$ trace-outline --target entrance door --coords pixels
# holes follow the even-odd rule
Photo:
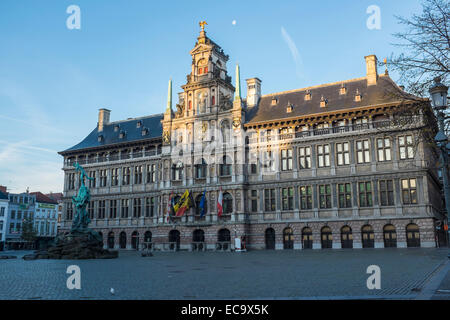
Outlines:
[[[367,225],[363,226],[361,231],[362,233],[362,247],[365,248],[374,248],[374,233],[373,229],[370,225]]]
[[[349,226],[345,226],[341,228],[341,244],[342,248],[353,248],[353,240],[352,231],[350,227]]]
[[[136,250],[138,250],[139,246],[139,233],[136,231],[135,230],[132,234],[132,238],[131,240],[132,244],[132,248]]]
[[[323,227],[321,233],[321,239],[322,249],[331,248],[332,248],[332,233],[330,228],[328,227]]]
[[[180,244],[180,232],[177,230],[171,230],[169,233],[169,242],[171,242],[170,247],[172,249],[179,250]]]
[[[311,228],[307,227],[305,227],[302,231],[302,239],[303,249],[312,249],[313,243],[313,237]]]
[[[112,232],[111,231],[108,235],[108,248],[113,249],[114,247],[114,241],[115,241],[114,237],[114,233]]]
[[[126,243],[127,239],[126,238],[126,234],[125,232],[121,232],[120,234],[119,243],[121,249],[125,249],[126,247]]]
[[[285,228],[283,232],[283,243],[284,249],[293,249],[294,239],[293,231],[292,228],[288,227],[289,228]]]
[[[407,243],[407,247],[420,247],[420,236],[419,227],[415,224],[408,224],[406,228]]]
[[[265,232],[265,237],[266,249],[274,250],[275,248],[275,230],[272,228],[267,228]]]
[[[396,230],[394,226],[392,225],[386,225],[383,230],[384,236],[384,244],[385,248],[393,247],[397,247],[397,243]]]

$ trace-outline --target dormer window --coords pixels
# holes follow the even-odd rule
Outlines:
[[[119,125],[115,125],[114,128],[114,132],[118,132],[120,127]]]
[[[287,108],[286,111],[287,113],[291,113],[293,110],[293,105],[292,104],[288,102]]]
[[[362,96],[357,88],[355,96],[355,101],[357,102],[361,101],[362,97]]]
[[[323,95],[322,95],[320,103],[320,107],[325,107],[327,105],[328,101],[327,99],[324,99]]]
[[[119,138],[122,139],[124,138],[126,134],[125,131],[122,130],[119,134]]]
[[[347,93],[347,89],[343,83],[342,85],[339,92],[341,96],[342,95],[343,95]]]
[[[277,100],[275,97],[272,97],[271,104],[272,106],[276,105],[278,101]]]
[[[141,132],[142,136],[144,136],[148,135],[149,130],[147,129],[149,128],[143,128],[143,130]]]
[[[310,101],[311,99],[311,94],[309,90],[307,90],[305,94],[304,100],[306,101]]]
[[[103,135],[99,135],[98,138],[98,142],[103,142],[104,138]]]
[[[139,128],[142,126],[142,122],[143,121],[139,120],[136,125],[138,129]]]

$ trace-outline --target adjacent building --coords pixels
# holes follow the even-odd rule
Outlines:
[[[192,61],[186,83],[181,88],[175,110],[172,105],[172,85],[169,81],[168,103],[164,113],[110,122],[110,110],[100,108],[97,125],[81,143],[59,153],[64,157],[64,186],[62,231],[68,231],[76,211],[71,201],[80,185],[79,176],[74,170],[73,163],[81,163],[92,180],[86,181],[91,191],[91,200],[87,209],[92,221],[91,226],[103,235],[105,246],[112,248],[138,248],[142,242],[150,243],[154,249],[229,250],[235,237],[241,238],[249,249],[283,249],[433,247],[439,242],[436,224],[445,220],[440,190],[441,186],[435,169],[438,156],[426,133],[433,134],[436,124],[428,101],[408,94],[390,78],[388,72],[378,74],[376,55],[364,56],[366,73],[363,77],[262,95],[262,80],[256,77],[246,80],[247,96],[242,96],[239,66],[236,67],[235,86],[227,72],[228,54],[202,30],[190,54]],[[165,219],[171,197],[177,201],[187,189],[197,205],[182,216]],[[204,193],[206,213],[202,216],[198,206]],[[217,205],[220,194],[222,199],[223,214],[219,217]]]
[[[57,202],[57,234],[61,224],[62,218],[63,198],[63,194],[61,193],[50,193],[48,194],[44,194],[48,197],[53,200]]]
[[[34,219],[34,228],[36,232],[36,243],[38,248],[44,248],[48,246],[49,241],[53,240],[57,234],[58,212],[58,202],[54,200],[40,192],[34,192],[30,194],[35,196],[36,201]]]
[[[5,247],[8,249],[16,249],[31,248],[34,244],[23,239],[22,238],[22,228],[24,220],[28,218],[32,221],[34,218],[36,199],[35,195],[26,192],[18,194],[9,193],[8,196],[9,201],[6,231]]]
[[[0,250],[1,252],[4,248],[5,240],[6,236],[7,216],[8,216],[9,200],[8,195],[6,191],[6,187],[0,186]]]

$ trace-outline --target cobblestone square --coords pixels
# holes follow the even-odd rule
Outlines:
[[[121,251],[118,259],[104,260],[45,260],[25,261],[20,258],[29,251],[9,251],[1,254],[16,255],[18,259],[0,260],[0,299],[332,299],[355,298],[390,298],[412,299],[420,297],[420,292],[432,276],[447,266],[448,249],[422,248],[412,249],[354,250],[314,250],[252,251],[244,253],[226,252],[155,252],[153,257],[141,257],[138,251]],[[366,272],[368,265],[378,265],[381,269],[381,290],[367,290],[366,281],[369,276]],[[81,270],[81,290],[67,290],[66,282],[69,275],[66,271],[69,265],[78,265]],[[114,296],[109,292],[114,287]]]

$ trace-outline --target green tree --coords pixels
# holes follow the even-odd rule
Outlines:
[[[33,220],[28,217],[24,219],[23,218],[22,229],[22,233],[21,238],[26,241],[29,242],[34,242],[36,239],[37,234],[35,229],[34,228],[33,224]]]

